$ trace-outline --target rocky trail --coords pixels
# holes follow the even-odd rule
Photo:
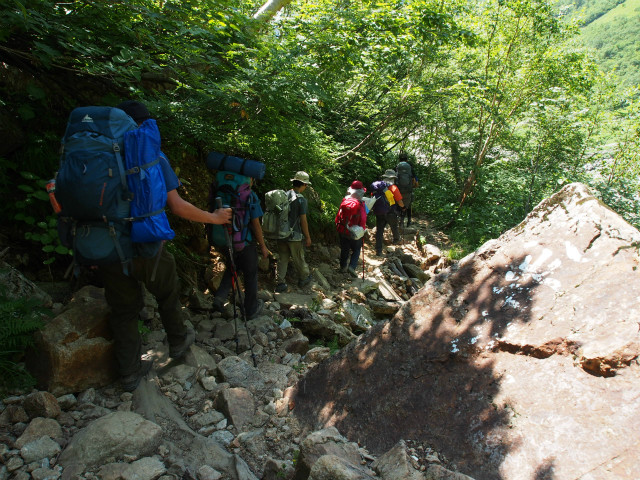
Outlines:
[[[640,286],[640,234],[581,184],[570,184],[540,203],[523,222],[454,263],[443,254],[447,244],[421,219],[417,229],[405,229],[404,245],[386,245],[384,255],[377,258],[365,241],[365,279],[338,272],[338,246],[318,240],[307,252],[315,280],[303,289],[292,274],[287,292],[274,294],[273,263],[261,265],[259,294],[266,306],[261,315],[245,324],[235,320],[231,303],[222,313],[213,311],[211,297],[221,270],[215,260],[206,269],[207,290],[185,285],[184,310],[197,333],[195,344],[180,362],[170,360],[153,299],[147,297],[142,314],[146,354],[154,360],[152,371],[133,394],[122,391],[117,380],[106,320],[107,308],[101,288],[85,285],[67,302],[54,302],[52,285],[34,284],[7,264],[0,268],[1,286],[14,296],[38,297],[48,301],[56,315],[36,337],[37,347],[25,360],[41,381],[39,389],[2,399],[0,406],[0,479],[54,479],[341,480],[370,479],[395,480],[472,479],[481,480],[637,480],[640,469]]]
[[[444,468],[446,460],[428,446],[402,443],[387,458],[374,458],[364,446],[348,441],[334,427],[315,429],[300,424],[293,413],[292,387],[310,370],[376,323],[387,321],[431,276],[447,264],[439,248],[447,240],[430,229],[427,220],[417,219],[412,227],[404,227],[402,245],[386,245],[383,257],[373,256],[372,240],[365,239],[364,272],[357,278],[338,272],[339,247],[328,244],[313,245],[307,252],[314,279],[306,288],[298,288],[294,270],[288,292],[274,294],[274,260],[262,263],[259,278],[260,296],[267,304],[262,316],[245,324],[235,317],[231,301],[223,314],[212,311],[210,295],[193,287],[185,287],[185,311],[197,332],[196,344],[181,362],[170,361],[153,298],[148,297],[142,316],[146,330],[145,343],[148,357],[154,359],[154,368],[133,394],[122,391],[117,382],[106,324],[106,305],[100,288],[88,285],[75,292],[69,304],[59,302],[67,297],[64,284],[32,283],[14,270],[3,280],[15,295],[38,295],[49,303],[57,315],[38,338],[38,348],[27,361],[40,380],[40,390],[3,399],[0,405],[0,479],[84,478],[89,479],[202,479],[408,478],[409,472],[439,471],[443,478],[464,478]],[[214,259],[205,277],[212,289],[219,280],[221,267]]]

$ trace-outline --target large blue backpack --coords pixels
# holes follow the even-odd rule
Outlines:
[[[59,169],[56,178],[56,197],[62,208],[59,217],[58,227],[62,243],[73,249],[75,262],[79,265],[103,265],[121,262],[126,273],[129,261],[137,252],[136,246],[146,245],[138,242],[156,242],[154,252],[158,251],[157,240],[173,238],[173,231],[149,236],[141,229],[132,238],[132,222],[144,226],[147,219],[162,218],[156,213],[166,201],[166,191],[159,161],[159,131],[156,140],[144,140],[145,129],[138,131],[136,122],[122,110],[110,107],[79,107],[71,112],[62,144],[62,151]],[[124,148],[128,142],[130,151],[125,161]],[[153,200],[159,189],[163,190],[159,200]],[[157,143],[157,149],[152,148],[147,152],[148,144]],[[132,205],[136,205],[134,217],[132,213]],[[149,156],[155,156],[150,162]]]
[[[136,129],[127,131],[124,135],[125,165],[126,169],[128,186],[133,195],[131,206],[132,225],[131,230],[131,240],[136,243],[148,243],[173,239],[175,235],[169,224],[165,211],[167,196],[166,185],[160,162],[161,156],[165,156],[160,149],[161,141],[160,134],[155,119],[148,119]]]
[[[227,171],[217,171],[213,182],[211,183],[209,193],[209,210],[213,211],[222,206],[233,208],[232,224],[218,225],[209,225],[207,232],[210,245],[225,250],[232,246],[234,251],[238,252],[243,250],[249,237],[250,210],[252,197],[251,193],[251,178],[238,173]],[[221,205],[217,205],[218,200]]]

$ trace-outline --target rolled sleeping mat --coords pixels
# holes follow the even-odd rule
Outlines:
[[[207,157],[206,164],[207,168],[213,170],[228,171],[251,177],[260,181],[264,177],[266,168],[265,164],[261,162],[232,156],[216,152],[210,152]]]

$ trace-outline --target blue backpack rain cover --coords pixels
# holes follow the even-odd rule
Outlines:
[[[124,141],[125,163],[128,188],[132,192],[131,215],[133,221],[131,229],[131,241],[138,243],[154,242],[173,239],[175,235],[169,224],[168,219],[164,210],[167,197],[166,186],[159,157],[163,155],[160,149],[161,141],[160,134],[155,119],[148,119],[136,129],[128,131],[124,134]]]
[[[122,154],[125,133],[136,128],[136,123],[124,111],[109,107],[79,107],[71,112],[62,142],[62,151],[59,169],[56,178],[56,196],[62,208],[59,218],[58,228],[62,243],[73,249],[75,262],[81,265],[98,265],[120,262],[124,264],[130,260],[133,254],[129,220],[131,195],[127,183]]]

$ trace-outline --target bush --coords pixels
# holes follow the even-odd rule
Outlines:
[[[26,298],[16,299],[10,299],[4,295],[0,295],[0,394],[4,395],[11,391],[32,388],[36,382],[20,363],[26,349],[33,345],[33,333],[45,326],[43,317],[52,315],[50,311],[42,307],[38,300]]]

